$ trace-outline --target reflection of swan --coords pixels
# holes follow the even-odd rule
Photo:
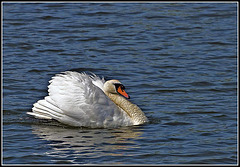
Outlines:
[[[40,100],[34,104],[33,111],[27,113],[41,119],[55,119],[63,123],[73,126],[100,127],[113,127],[122,126],[137,125],[142,124],[148,121],[146,117],[139,107],[126,99],[130,98],[126,92],[124,86],[117,80],[110,80],[106,82],[95,75],[94,74],[91,76],[84,73],[72,72],[68,71],[61,74],[59,74],[53,77],[48,88],[49,96],[46,96],[44,100]]]
[[[56,157],[63,157],[68,160],[67,156],[71,156],[72,161],[73,159],[81,157],[90,157],[92,158],[108,156],[122,156],[122,153],[127,154],[122,150],[134,149],[138,149],[139,145],[135,144],[135,140],[141,139],[142,132],[138,127],[134,128],[124,127],[116,129],[89,129],[85,128],[81,129],[77,128],[64,128],[56,126],[32,125],[33,133],[44,140],[49,141],[49,145],[53,148],[45,153],[49,156]],[[132,153],[128,153],[128,155],[134,155],[133,151]]]

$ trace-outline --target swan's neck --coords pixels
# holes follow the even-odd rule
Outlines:
[[[145,115],[140,108],[136,105],[132,103],[123,97],[116,94],[106,93],[107,96],[119,107],[127,113],[132,120],[134,125],[137,125],[142,124],[148,121],[147,117]]]

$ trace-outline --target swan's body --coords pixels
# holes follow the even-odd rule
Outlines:
[[[144,114],[140,108],[136,105],[127,100],[129,97],[124,90],[124,86],[117,80],[110,80],[106,82],[95,75],[91,76],[84,73],[72,72],[68,71],[61,74],[58,74],[52,78],[49,82],[50,84],[48,88],[49,95],[42,100],[40,100],[33,105],[32,111],[27,113],[41,119],[54,119],[62,123],[67,124],[73,126],[96,127],[112,127],[136,125],[142,124],[148,121],[147,117]]]

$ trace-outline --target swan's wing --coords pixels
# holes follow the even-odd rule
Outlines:
[[[90,73],[93,75],[90,76],[92,80],[92,82],[95,86],[99,87],[103,92],[103,87],[105,82],[104,78],[101,79],[93,73]]]
[[[87,74],[67,71],[62,74],[58,74],[51,78],[53,79],[49,81],[50,85],[49,84],[48,89],[49,95],[56,105],[68,115],[78,115],[80,110],[81,111],[86,112],[93,105],[98,103],[101,104],[105,104],[109,103],[105,95],[99,88],[94,85],[93,86],[92,79]]]
[[[123,125],[127,125],[132,124],[126,113],[121,111],[105,94],[101,89],[103,88],[104,80],[99,78],[96,76],[90,76],[84,73],[80,73],[67,71],[61,74],[58,74],[49,81],[50,85],[48,87],[49,96],[48,96],[43,100],[41,100],[34,104],[33,112],[36,114],[30,114],[37,117],[41,118],[49,119],[53,118],[59,121],[70,125],[77,126],[105,127],[111,124],[115,126]]]

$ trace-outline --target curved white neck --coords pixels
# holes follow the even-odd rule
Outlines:
[[[136,105],[132,103],[123,97],[117,94],[107,93],[105,91],[105,93],[115,104],[126,112],[132,120],[133,121],[133,125],[137,125],[142,124],[146,122],[148,122],[148,120],[147,118],[140,108]]]

